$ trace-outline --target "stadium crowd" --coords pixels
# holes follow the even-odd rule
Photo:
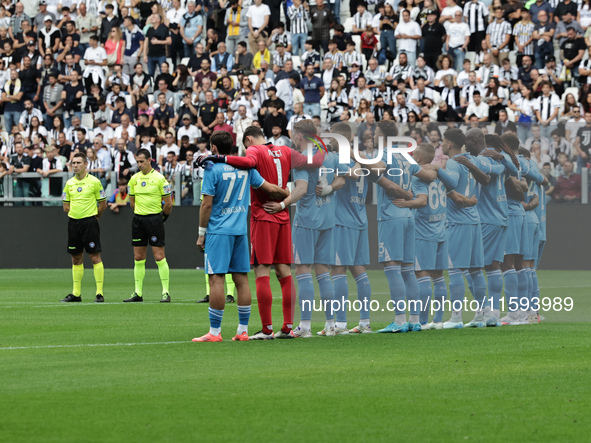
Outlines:
[[[222,130],[232,134],[236,153],[244,154],[243,133],[251,125],[260,126],[272,144],[290,146],[294,123],[312,118],[319,126],[329,122],[347,121],[358,123],[357,133],[365,149],[371,151],[377,121],[392,120],[405,125],[407,134],[436,147],[435,163],[443,165],[446,159],[441,150],[442,133],[451,127],[482,127],[490,134],[514,132],[551,183],[546,187],[547,200],[574,202],[581,200],[581,169],[588,166],[591,144],[591,62],[586,52],[591,42],[591,0],[516,1],[390,0],[383,3],[333,0],[302,1],[298,0],[171,0],[26,0],[19,2],[4,0],[0,5],[0,85],[3,120],[0,178],[12,174],[15,197],[42,196],[41,179],[17,177],[21,172],[37,172],[42,177],[72,169],[71,161],[77,150],[88,154],[90,171],[106,186],[115,178],[120,190],[109,188],[115,200],[137,168],[135,153],[143,147],[153,153],[154,165],[170,181],[182,177],[182,205],[199,204],[198,185],[204,170],[193,165],[193,157],[208,153],[208,140],[213,131]],[[54,178],[46,192],[53,197],[61,195],[62,181]]]

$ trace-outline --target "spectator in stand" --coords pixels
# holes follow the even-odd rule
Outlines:
[[[166,61],[166,49],[172,42],[169,29],[162,21],[162,17],[157,14],[152,17],[153,25],[146,33],[147,44],[144,45],[144,61],[148,66],[149,76],[154,77],[156,70],[162,63]]]
[[[465,52],[470,44],[471,34],[469,25],[463,22],[463,16],[462,12],[457,10],[454,13],[454,21],[450,23],[447,28],[447,34],[445,46],[446,52],[452,56],[456,71],[460,72],[465,56]]]
[[[488,7],[482,2],[478,0],[471,0],[465,3],[463,13],[466,22],[469,26],[471,35],[468,50],[473,51],[478,51],[481,46],[481,41],[486,38],[486,32],[489,13]]]
[[[79,45],[82,52],[83,52],[88,48],[89,44],[90,36],[95,35],[99,28],[98,16],[94,14],[88,14],[86,4],[83,2],[81,2],[78,8],[78,14],[76,18],[76,27],[80,35],[80,43]]]
[[[119,213],[121,207],[128,206],[130,205],[130,200],[128,192],[128,181],[122,178],[118,180],[118,188],[114,192],[107,202],[109,209],[114,213]]]
[[[568,203],[580,203],[581,199],[581,175],[574,173],[574,166],[572,162],[567,160],[563,166],[563,172],[558,179],[556,185],[553,195],[553,201]]]
[[[369,61],[373,56],[378,44],[378,40],[374,33],[373,27],[370,25],[368,25],[365,31],[361,35],[361,48],[362,52],[365,57],[366,61]]]
[[[304,95],[304,113],[314,116],[317,116],[321,114],[320,102],[325,92],[324,84],[320,78],[315,77],[314,72],[314,66],[309,64],[306,68],[306,76],[301,81],[301,90]]]
[[[309,11],[309,7],[302,5],[302,0],[293,0],[293,4],[287,8],[287,16],[290,22],[291,37],[292,45],[292,54],[299,57],[304,51],[304,44],[308,37],[308,30],[307,23],[310,18]]]
[[[511,40],[512,30],[510,23],[503,19],[504,11],[502,7],[498,6],[493,9],[494,13],[494,20],[488,25],[486,33],[486,41],[488,46],[491,50],[492,62],[497,65],[502,65],[504,60],[508,58],[510,49],[509,45]]]
[[[39,50],[42,56],[44,56],[46,51],[51,51],[51,53],[56,53],[58,50],[61,37],[61,33],[59,29],[54,25],[54,21],[51,16],[47,15],[44,18],[44,26],[38,30],[38,40]]]
[[[398,41],[398,50],[406,52],[409,64],[413,67],[416,62],[417,46],[417,42],[422,36],[422,32],[420,27],[417,22],[411,20],[409,11],[406,9],[401,12],[402,21],[396,26],[395,35]]]
[[[31,164],[31,158],[24,151],[23,144],[20,142],[16,142],[14,148],[16,153],[10,157],[10,166],[8,170],[9,175],[24,173],[28,172]],[[29,180],[17,177],[15,181],[13,194],[15,198],[24,197],[29,197]],[[30,206],[30,202],[17,201],[14,206]]]
[[[325,0],[316,0],[316,6],[309,7],[310,18],[312,25],[312,39],[315,43],[316,50],[322,49],[325,54],[328,50],[328,43],[330,39],[330,29],[335,25],[335,20],[332,12],[325,4]]]
[[[252,53],[256,52],[259,46],[258,43],[261,41],[265,41],[268,35],[266,29],[269,24],[271,13],[269,7],[260,0],[254,0],[254,3],[249,6],[246,16],[248,20],[248,26],[249,30],[248,39]]]

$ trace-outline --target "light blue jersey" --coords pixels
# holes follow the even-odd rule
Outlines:
[[[393,154],[391,163],[388,163],[388,157],[387,150],[385,150],[382,161],[386,162],[386,172],[381,176],[399,185],[406,191],[410,190],[412,185],[412,177],[419,173],[422,168],[417,164],[411,163],[402,156],[398,154]],[[382,187],[378,186],[378,221],[382,221],[399,218],[413,218],[412,210],[408,208],[399,208],[391,203],[392,198],[388,196]]]
[[[535,210],[538,216],[539,222],[539,240],[544,242],[547,240],[546,233],[546,193],[545,189],[543,185],[538,185],[538,195],[540,200],[540,204],[538,206]]]
[[[531,180],[538,184],[541,184],[545,178],[538,172],[537,168],[532,168],[530,161],[519,155],[517,157],[520,164],[520,177],[524,177],[528,180]],[[525,215],[525,211],[521,203],[521,201],[508,198],[509,215]]]
[[[505,166],[489,157],[483,156],[477,156],[484,166],[486,165],[491,169],[482,171],[490,175],[491,179],[488,185],[484,186],[479,183],[478,188],[479,192],[477,196],[478,200],[477,209],[482,223],[500,226],[508,226],[508,206],[505,185],[505,181],[507,178],[507,174],[505,170]]]
[[[347,179],[344,186],[336,192],[336,203],[338,210],[336,213],[336,225],[343,226],[359,230],[366,228],[368,223],[365,205],[369,184],[368,178],[364,176],[360,176],[357,180],[351,180]],[[350,166],[353,166],[354,162],[351,162]]]
[[[468,198],[476,194],[477,183],[470,172],[465,166],[461,165],[452,158],[447,161],[445,170],[441,170],[439,177],[449,191],[454,190],[459,193]],[[480,218],[475,206],[469,207],[460,207],[450,200],[447,209],[447,218],[449,223],[458,224],[476,224],[480,223]],[[459,154],[454,157],[463,156],[467,157],[471,162],[482,168],[482,164],[479,159],[466,153]]]
[[[205,169],[201,194],[213,196],[213,202],[211,214],[207,228],[209,233],[238,236],[247,234],[248,218],[248,212],[250,200],[250,191],[249,187],[258,188],[263,185],[264,180],[256,170],[242,170],[223,163],[213,164],[212,169]]]
[[[316,196],[315,189],[318,184],[329,185],[334,180],[335,172],[326,172],[329,171],[338,171],[342,173],[347,172],[347,167],[340,166],[338,163],[338,156],[333,153],[328,153],[325,157],[322,168],[322,174],[320,174],[320,169],[312,169],[308,170],[298,169],[294,170],[293,175],[294,182],[303,181],[307,182],[307,189],[305,195],[297,202],[296,213],[294,219],[294,226],[318,230],[324,230],[332,228],[335,223],[336,197],[334,193],[321,197]]]
[[[539,190],[538,192],[539,185],[533,180],[527,179],[528,186],[528,190],[525,196],[525,203],[529,203],[537,194],[539,197]],[[539,222],[538,216],[535,210],[526,211],[526,218],[529,223],[533,223],[538,224]],[[537,165],[529,159],[531,169],[535,169],[537,172]]]
[[[435,242],[443,242],[446,238],[446,229],[447,199],[447,190],[441,181],[437,179],[430,183],[426,183],[416,177],[413,177],[412,186],[412,190],[415,197],[424,193],[428,198],[428,202],[426,206],[415,210],[415,236],[417,240],[423,240]]]

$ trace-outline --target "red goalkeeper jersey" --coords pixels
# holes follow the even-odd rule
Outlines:
[[[276,146],[269,143],[262,145],[252,145],[246,151],[245,157],[227,156],[225,162],[237,168],[248,169],[255,168],[265,180],[284,189],[287,185],[291,168],[296,168],[306,166],[319,168],[322,164],[324,154],[319,151],[313,158],[313,164],[307,165],[307,157],[286,146]],[[263,208],[263,204],[271,200],[266,192],[260,190],[251,189],[251,215],[253,220],[268,221],[283,224],[290,223],[288,208],[274,214],[267,213]]]

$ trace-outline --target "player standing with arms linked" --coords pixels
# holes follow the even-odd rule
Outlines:
[[[75,153],[71,163],[75,176],[67,181],[62,194],[63,209],[68,215],[68,252],[72,256],[73,292],[60,301],[65,302],[81,302],[81,284],[84,272],[83,257],[84,249],[88,253],[93,264],[96,287],[96,295],[95,302],[99,303],[104,302],[103,292],[104,268],[101,257],[100,229],[98,221],[106,208],[106,195],[99,180],[88,173],[86,168],[88,163],[86,155],[82,153]]]
[[[251,309],[251,296],[247,274],[250,270],[247,228],[247,217],[250,198],[247,186],[266,192],[273,198],[280,199],[287,197],[288,191],[265,181],[256,170],[247,171],[237,169],[231,165],[218,163],[206,169],[203,181],[202,192],[203,199],[200,210],[199,237],[196,245],[203,251],[207,245],[204,264],[210,279],[210,305],[209,309],[210,331],[202,337],[192,339],[196,342],[222,342],[221,323],[225,306],[224,287],[225,275],[231,273],[237,290],[239,325],[234,341],[248,341],[248,325]],[[210,139],[212,153],[226,155],[232,150],[233,140],[229,133],[215,130]]]
[[[387,181],[397,184],[401,189],[400,195],[394,198],[412,199],[411,184],[414,175],[426,182],[430,182],[436,178],[437,174],[434,170],[429,170],[409,161],[399,154],[390,154],[387,149],[388,143],[387,138],[398,136],[398,129],[392,121],[379,121],[374,136],[375,146],[382,142],[385,147],[382,158],[372,169],[380,176],[376,182],[379,186],[378,191],[378,226],[379,260],[384,265],[384,272],[388,281],[391,299],[395,304],[395,319],[387,326],[377,332],[384,333],[402,333],[421,330],[419,319],[419,290],[417,280],[414,272],[415,252],[415,221],[413,213],[410,209],[396,206],[392,204],[392,195],[385,186]],[[409,318],[407,322],[405,309],[400,309],[407,299],[409,310]]]
[[[259,190],[252,190],[251,219],[251,239],[252,249],[251,262],[255,269],[257,300],[263,329],[250,337],[254,340],[280,338],[292,338],[293,316],[295,301],[295,291],[290,268],[292,259],[291,230],[289,215],[289,196],[281,203],[271,201],[266,193]],[[320,151],[314,156],[311,164],[307,164],[307,157],[285,146],[275,146],[267,142],[261,129],[251,125],[244,131],[243,142],[247,149],[244,157],[217,155],[198,157],[197,162],[200,167],[207,161],[226,163],[240,169],[250,169],[255,168],[266,181],[285,189],[287,185],[291,168],[317,168],[321,166],[325,154]],[[272,294],[270,283],[271,266],[275,266],[275,272],[281,286],[283,309],[283,326],[277,334],[273,334],[272,315]]]
[[[164,222],[170,214],[172,209],[172,202],[170,185],[164,176],[152,168],[150,151],[141,148],[136,156],[139,172],[133,175],[129,182],[130,203],[135,212],[132,223],[132,244],[134,248],[134,264],[135,293],[123,302],[143,302],[143,281],[145,274],[145,268],[147,245],[150,244],[158,268],[162,286],[162,297],[160,302],[170,302],[169,287],[169,267],[165,257],[165,235]]]
[[[468,323],[467,327],[485,327],[484,307],[487,299],[487,292],[486,283],[482,270],[484,266],[484,256],[482,236],[479,214],[475,206],[469,207],[456,203],[450,198],[447,208],[450,292],[450,300],[452,304],[452,314],[451,319],[443,324],[443,329],[454,329],[463,327],[462,314],[465,291],[464,275],[472,279],[474,286],[470,288],[475,300],[479,303],[474,320]],[[446,163],[445,169],[438,169],[438,176],[448,190],[454,190],[468,198],[475,194],[477,182],[481,183],[490,181],[490,177],[481,169],[489,169],[489,165],[483,164],[481,160],[468,153],[462,153],[462,147],[468,138],[478,137],[477,131],[483,136],[482,131],[477,128],[468,131],[466,137],[460,129],[450,129],[444,133],[443,153],[451,158]]]

